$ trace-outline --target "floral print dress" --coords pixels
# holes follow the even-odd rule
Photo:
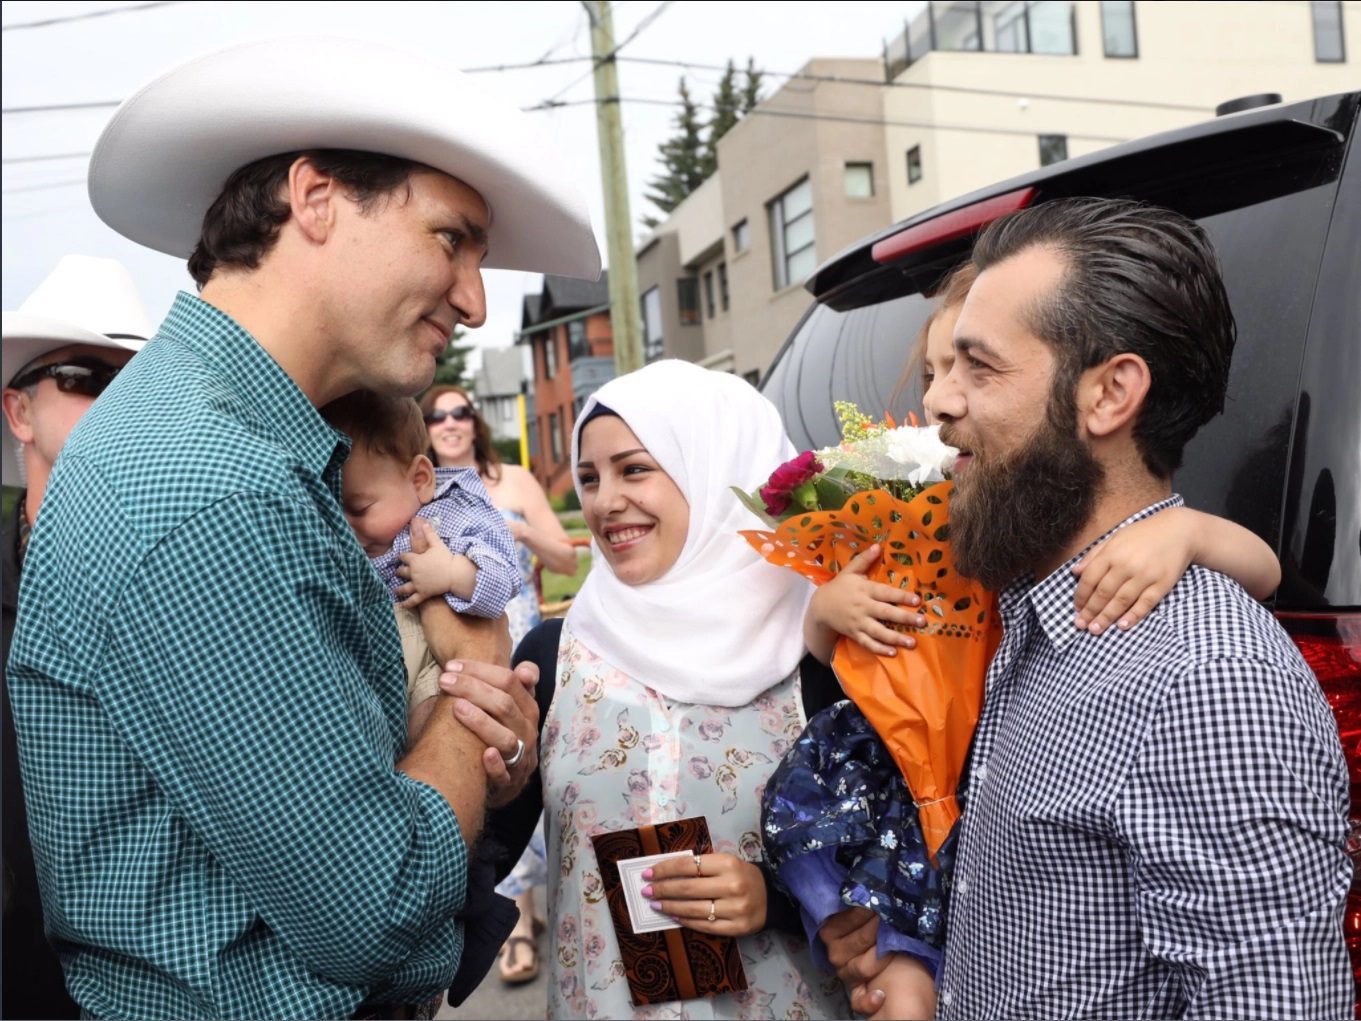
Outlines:
[[[644,684],[611,667],[573,637],[569,625],[563,625],[554,698],[545,718],[540,752],[547,834],[551,951],[547,1015],[552,1018],[683,1018],[708,1019],[841,1018],[852,1016],[841,983],[814,968],[804,937],[770,930],[739,939],[749,989],[741,993],[642,1006],[632,1004],[590,836],[601,833],[703,814],[707,819],[715,850],[750,860],[760,859],[759,813],[764,784],[805,726],[797,671],[744,707],[726,708],[671,702]]]

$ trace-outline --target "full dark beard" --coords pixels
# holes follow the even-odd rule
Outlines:
[[[1104,469],[1076,434],[1075,408],[1057,409],[1052,399],[1043,423],[1022,448],[1004,458],[989,462],[985,452],[976,451],[964,477],[957,482],[950,506],[950,537],[958,571],[997,592],[1023,573],[1048,560],[1063,549],[1091,517],[1104,479]]]

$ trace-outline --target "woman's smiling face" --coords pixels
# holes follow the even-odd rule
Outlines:
[[[587,524],[615,575],[627,585],[641,585],[661,578],[677,562],[688,535],[689,507],[686,498],[668,474],[662,470],[625,422],[615,415],[601,415],[591,420],[581,431],[577,474],[582,490],[582,510]]]

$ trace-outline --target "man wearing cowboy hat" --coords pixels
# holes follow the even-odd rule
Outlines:
[[[178,1017],[405,1015],[450,984],[464,948],[457,913],[472,895],[467,864],[487,806],[513,796],[534,768],[537,711],[521,677],[489,664],[461,663],[456,690],[407,744],[402,661],[389,598],[344,519],[338,482],[349,444],[322,421],[316,407],[359,387],[410,395],[426,386],[455,326],[484,322],[481,265],[597,277],[600,257],[585,214],[525,117],[436,63],[357,42],[312,39],[253,44],[205,56],[166,73],[122,104],[100,138],[89,167],[91,201],[102,219],[133,240],[187,258],[202,297],[180,294],[155,338],[71,437],[31,542],[9,675],[44,894],[73,997],[93,1016]]]
[[[114,260],[67,255],[16,312],[4,312],[0,360],[3,364],[3,478],[7,485],[25,484],[12,517],[4,522],[0,550],[3,568],[3,647],[0,670],[7,659],[16,618],[19,581],[27,541],[57,455],[75,423],[153,331],[129,272]],[[67,994],[58,958],[46,938],[28,828],[8,691],[0,684],[0,705],[3,709],[3,840],[4,874],[2,1015],[6,1017],[76,1018],[80,1011]]]

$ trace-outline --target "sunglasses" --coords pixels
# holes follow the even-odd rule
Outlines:
[[[424,422],[428,425],[441,423],[447,418],[459,422],[466,421],[474,418],[475,413],[470,405],[461,405],[449,410],[438,409],[424,415]]]
[[[122,366],[113,366],[92,359],[51,364],[33,369],[15,378],[9,385],[12,389],[24,389],[38,384],[42,379],[49,378],[54,380],[60,392],[75,394],[92,398],[98,397],[113,380]]]

